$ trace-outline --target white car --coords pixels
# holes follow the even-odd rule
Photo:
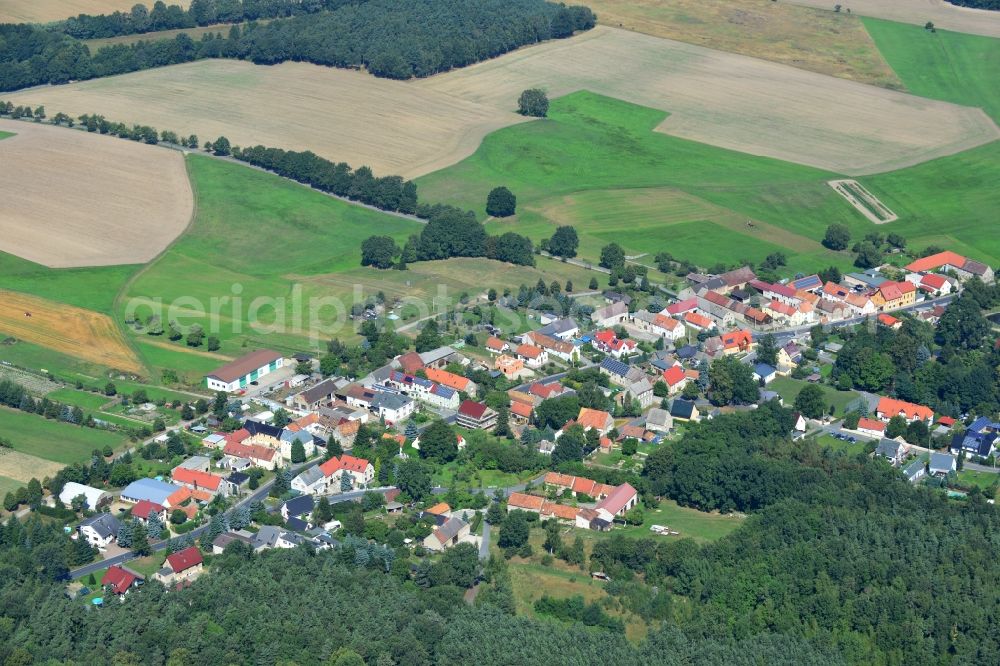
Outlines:
[[[650,530],[655,533],[660,534],[666,532],[668,528],[661,525],[655,524],[650,526]]]

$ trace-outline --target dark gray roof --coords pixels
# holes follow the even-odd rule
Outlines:
[[[686,400],[676,399],[671,403],[670,412],[671,416],[682,418],[690,419],[694,413],[695,403]]]
[[[336,382],[332,379],[327,379],[313,387],[303,391],[299,395],[307,404],[311,404],[323,399],[327,399],[333,396],[336,390]]]
[[[467,526],[466,522],[456,517],[450,517],[435,531],[435,535],[441,543],[445,543],[455,537],[463,528]]]
[[[80,524],[80,528],[89,526],[102,538],[114,537],[118,534],[121,524],[115,517],[107,513],[100,513],[84,520]]]
[[[930,458],[930,462],[929,466],[932,473],[936,471],[950,471],[955,463],[955,458],[949,454],[933,452]]]
[[[301,495],[285,502],[284,507],[290,517],[303,515],[312,511],[314,507],[314,501],[312,495]]]
[[[878,455],[890,458],[895,458],[898,454],[899,449],[902,445],[901,443],[891,439],[886,438],[882,438],[877,447],[875,453]]]
[[[252,435],[266,435],[279,439],[283,430],[272,425],[248,419],[244,422],[243,427],[245,429]]]
[[[613,374],[623,377],[627,375],[630,369],[629,365],[623,362],[610,357],[607,357],[601,361],[600,368],[604,369]]]

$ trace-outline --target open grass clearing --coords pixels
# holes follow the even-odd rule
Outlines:
[[[79,407],[86,410],[96,411],[113,401],[113,398],[100,394],[87,392],[69,388],[64,388],[52,392],[45,396],[50,399],[61,403]]]
[[[425,175],[470,155],[489,131],[526,120],[513,113],[518,95],[525,87],[544,86],[553,97],[584,89],[671,112],[659,131],[756,155],[765,155],[853,175],[883,171],[957,152],[999,138],[1000,132],[981,112],[748,57],[603,26],[582,34],[516,51],[490,61],[416,81],[402,82],[374,78],[363,73],[292,62],[266,68],[239,61],[209,60],[13,94],[10,101],[76,114],[98,112],[108,117],[206,137],[225,135],[238,145],[261,143],[291,149],[309,149],[331,159],[370,165],[379,174]]]
[[[864,24],[885,58],[911,93],[926,97],[982,109],[1000,124],[1000,29],[994,38],[941,30],[932,33],[919,26],[866,18]],[[996,24],[1000,27],[1000,12],[991,12]]]
[[[881,57],[858,17],[845,13],[838,14],[781,2],[762,2],[756,0],[590,0],[586,4],[595,11],[601,24],[773,61],[820,73],[886,87],[900,87],[899,81]]]
[[[122,435],[116,433],[73,425],[46,419],[40,416],[0,407],[0,429],[10,440],[15,451],[58,463],[62,466],[88,460],[92,451],[108,445],[115,449],[121,447],[126,441]],[[10,476],[15,476],[1,470],[0,473]]]
[[[61,353],[109,368],[141,374],[144,368],[110,317],[88,310],[54,302],[20,293],[0,290],[0,331],[19,339],[40,345]],[[6,355],[6,350],[0,350],[0,359]]]
[[[25,483],[15,479],[6,476],[0,475],[0,495],[6,495],[8,492],[12,493],[16,491],[21,487],[25,485]],[[0,464],[2,464],[1,460]]]
[[[734,514],[709,513],[690,508],[679,506],[674,500],[663,500],[658,508],[651,510],[644,510],[645,518],[642,526],[634,526],[616,527],[610,534],[620,533],[632,537],[649,537],[666,540],[671,539],[690,538],[700,542],[715,541],[731,533],[742,525],[744,517]],[[680,533],[679,535],[657,536],[648,528],[654,524],[662,525]]]
[[[45,266],[59,268],[143,263],[152,259],[184,230],[191,218],[193,203],[182,156],[177,152],[84,131],[10,120],[0,120],[0,128],[16,133],[0,143],[0,178],[5,184],[4,213],[0,218],[0,249]]]
[[[786,406],[792,406],[797,396],[809,383],[804,380],[800,380],[789,377],[779,377],[768,384],[767,389],[778,393],[782,398]],[[840,391],[830,386],[822,384],[816,384],[823,390],[827,406],[834,405],[837,416],[843,416],[845,408],[859,397],[859,394],[853,391]]]
[[[905,23],[922,27],[929,21],[933,22],[936,28],[987,36],[1000,37],[1000,12],[974,9],[951,4],[945,0],[853,0],[848,4],[844,5],[845,11],[848,6],[853,14]],[[832,3],[825,0],[781,0],[792,4],[820,9],[831,13],[836,3]]]
[[[993,473],[975,470],[964,469],[957,472],[957,479],[960,485],[964,487],[977,487],[984,491],[988,497],[994,497],[996,493],[997,487],[1000,482],[1000,475]]]
[[[831,435],[827,434],[823,434],[815,438],[818,444],[832,449],[836,451],[842,451],[852,456],[865,453],[870,449],[874,451],[874,444],[870,444],[868,440],[860,439],[856,442],[852,443],[838,439]]]

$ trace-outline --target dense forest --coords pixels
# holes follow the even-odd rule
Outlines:
[[[67,598],[58,580],[66,571],[50,564],[54,553],[68,547],[69,540],[60,529],[33,518],[23,524],[13,519],[0,529],[0,657],[4,664],[59,663],[182,665],[244,663],[253,654],[253,663],[362,665],[559,664],[626,666],[639,663],[664,666],[730,664],[823,664],[836,663],[827,649],[812,647],[800,638],[760,634],[741,638],[688,636],[675,628],[654,632],[642,646],[631,646],[622,635],[552,622],[513,617],[509,584],[492,586],[472,607],[462,601],[461,577],[433,576],[418,583],[410,580],[407,566],[391,566],[387,573],[382,561],[366,558],[360,539],[344,539],[345,547],[319,554],[303,548],[253,555],[245,545],[235,544],[211,561],[212,571],[186,590],[167,593],[155,583],[130,594],[126,604],[111,603],[98,610]],[[506,573],[502,562],[490,562],[484,574],[495,582]]]
[[[946,0],[951,4],[959,6],[990,10],[1000,10],[1000,0]]]
[[[633,571],[643,571],[646,582],[698,603],[676,605],[668,617],[694,635],[754,635],[760,632],[776,632],[801,637],[818,646],[833,646],[849,664],[1000,663],[1000,641],[993,630],[1000,607],[1000,591],[994,583],[1000,573],[1000,514],[975,491],[965,503],[949,500],[939,491],[912,486],[889,464],[863,456],[851,457],[811,443],[793,443],[786,435],[790,411],[771,403],[752,413],[718,418],[696,427],[673,447],[662,447],[649,456],[644,473],[654,490],[698,509],[757,508],[758,512],[732,536],[702,548],[687,540],[613,538],[596,546],[590,567],[602,567],[615,579],[630,579]]]
[[[0,90],[13,90],[46,83],[58,84],[210,58],[237,58],[268,65],[292,60],[345,68],[364,68],[375,76],[398,79],[426,76],[492,58],[522,46],[554,38],[563,38],[594,26],[595,16],[585,7],[566,7],[541,0],[411,0],[403,4],[392,0],[370,0],[364,3],[343,5],[334,10],[259,23],[231,26],[224,38],[220,33],[208,33],[196,42],[183,33],[175,38],[107,46],[92,54],[86,45],[65,33],[33,25],[0,25]]]

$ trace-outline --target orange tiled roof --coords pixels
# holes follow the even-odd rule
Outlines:
[[[605,411],[582,407],[576,421],[585,428],[594,428],[599,430],[605,428],[610,418],[610,414]]]
[[[935,269],[945,265],[951,265],[957,267],[963,267],[967,259],[963,256],[951,251],[945,251],[918,259],[906,266],[907,269],[913,272],[922,272]]]
[[[512,493],[508,499],[508,507],[513,507],[517,509],[522,509],[540,511],[544,502],[542,497],[535,496],[522,493]]]

